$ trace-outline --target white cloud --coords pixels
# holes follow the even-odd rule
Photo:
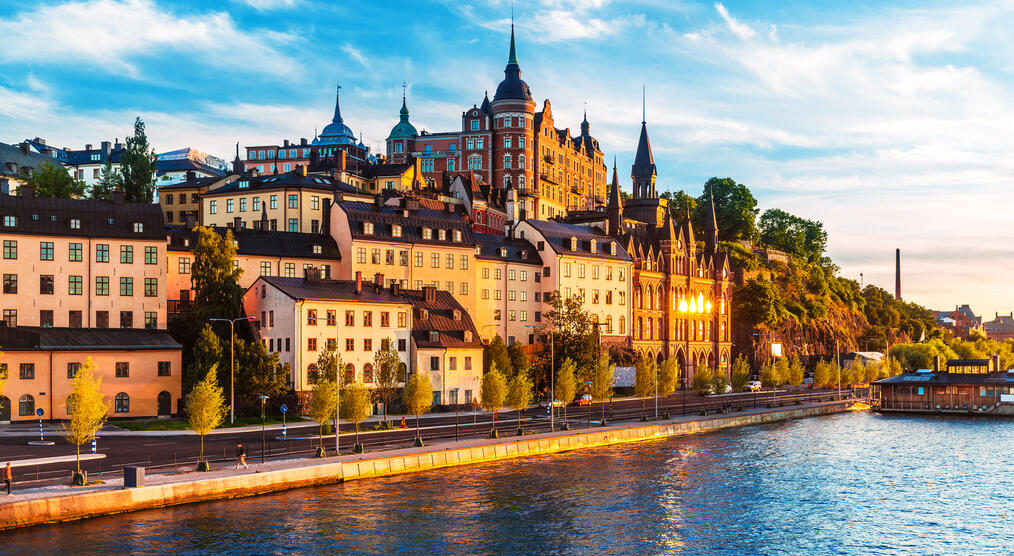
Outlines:
[[[296,5],[296,0],[242,0],[248,5],[259,11],[266,11],[284,8],[290,8]]]
[[[167,58],[181,54],[219,68],[232,68],[239,59],[256,59],[261,72],[288,75],[298,72],[298,65],[273,46],[291,40],[287,34],[273,32],[249,33],[238,28],[228,13],[216,12],[179,16],[150,0],[100,0],[96,2],[73,1],[55,5],[45,5],[0,21],[0,36],[4,37],[5,48],[0,51],[0,62],[16,62],[37,63],[40,59],[54,65],[90,64],[110,72],[137,78],[144,77],[137,60],[147,56]]]
[[[749,26],[740,22],[732,17],[722,3],[716,3],[715,8],[726,23],[730,31],[742,40],[752,39],[757,33]]]

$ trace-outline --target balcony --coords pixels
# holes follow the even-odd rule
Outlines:
[[[540,194],[536,188],[519,188],[518,192],[521,196],[525,196],[535,198],[539,198]]]
[[[193,302],[190,300],[167,300],[167,314],[185,314],[190,313],[193,309]]]
[[[458,151],[454,150],[441,150],[439,151],[420,151],[412,152],[411,154],[416,157],[455,157],[458,155]]]
[[[560,183],[556,178],[551,175],[543,173],[541,173],[540,176],[540,180],[548,182],[557,185]]]

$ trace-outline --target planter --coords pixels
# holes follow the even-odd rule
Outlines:
[[[326,457],[326,450],[322,447],[318,447],[314,456],[316,458],[322,458]]]
[[[364,453],[365,449],[364,450],[364,445],[359,443],[355,443],[353,447],[353,453],[359,454]]]
[[[517,432],[517,436],[524,436],[524,430],[522,427],[518,427]]]
[[[421,437],[416,437],[414,442],[414,446],[417,447],[423,447],[424,443]]]
[[[570,430],[569,424],[568,423],[564,423],[561,427],[561,430],[566,431]]]
[[[207,472],[211,471],[210,461],[203,460],[198,462],[196,470],[199,472]]]
[[[495,439],[499,437],[498,435],[498,431],[494,430],[492,430],[490,434],[490,438]]]
[[[83,486],[87,484],[87,471],[83,471],[79,472],[75,472],[72,478],[72,485],[77,486]]]

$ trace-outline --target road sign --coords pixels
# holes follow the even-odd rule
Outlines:
[[[37,416],[42,417],[44,412],[42,408],[38,408],[36,411]]]
[[[284,404],[280,406],[280,410],[283,414],[287,412],[287,405]]]

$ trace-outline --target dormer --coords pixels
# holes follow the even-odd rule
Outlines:
[[[426,226],[422,227],[422,236],[424,240],[432,240],[432,229]]]
[[[247,180],[242,180],[238,182],[238,188],[241,189],[245,189],[249,188],[249,181]]]
[[[591,240],[590,241],[590,252],[594,254],[597,253],[597,240],[593,239]]]
[[[499,250],[499,256],[506,259],[508,255],[508,251],[506,247],[500,247]]]
[[[462,241],[462,232],[459,230],[455,229],[452,233],[453,241],[459,243]]]
[[[578,241],[576,237],[572,236],[570,239],[570,250],[575,253],[578,249]]]
[[[438,237],[439,241],[446,241],[447,239],[446,229],[441,229],[439,230],[438,231]]]
[[[616,247],[616,242],[610,242],[609,245],[610,255],[614,256],[617,254]]]
[[[454,321],[460,321],[461,319],[461,311],[458,309],[454,309],[452,312],[452,317]]]
[[[431,330],[430,332],[429,330],[429,341],[432,342],[439,342],[440,338],[440,332],[435,330]]]
[[[467,342],[472,342],[473,340],[473,336],[471,330],[465,330],[464,333],[464,341]]]
[[[392,237],[399,238],[401,238],[403,234],[402,231],[402,226],[398,224],[393,224],[392,227]]]
[[[428,319],[429,317],[429,310],[427,309],[421,309],[420,311],[421,319]]]
[[[363,222],[363,233],[366,235],[374,235],[374,226],[373,222],[370,222],[366,221],[368,222]]]

